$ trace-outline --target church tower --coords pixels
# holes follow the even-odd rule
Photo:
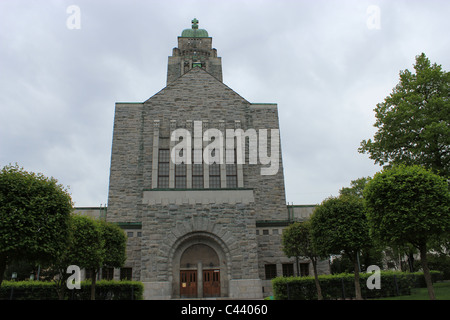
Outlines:
[[[212,38],[208,36],[208,32],[203,29],[198,29],[198,20],[194,18],[192,21],[192,28],[183,30],[182,34],[178,39],[178,47],[174,48],[172,54],[169,58],[168,63],[167,84],[173,81],[190,70],[194,67],[200,67],[222,82],[222,71],[221,58],[217,56],[217,50],[212,47]]]
[[[128,236],[126,265],[122,269],[134,280],[142,281],[145,289],[144,294],[145,299],[165,299],[185,297],[226,297],[242,299],[261,298],[271,294],[271,278],[292,269],[293,260],[286,257],[281,251],[281,228],[287,225],[289,216],[286,204],[277,107],[275,103],[251,103],[223,83],[221,59],[212,45],[212,40],[207,31],[198,27],[198,19],[193,19],[191,29],[183,30],[168,60],[167,86],[143,102],[116,102],[115,110],[108,202],[107,220],[116,223],[124,229]]]

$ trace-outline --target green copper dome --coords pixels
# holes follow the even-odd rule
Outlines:
[[[198,22],[199,22],[195,17],[192,21],[192,28],[190,29],[186,29],[182,31],[181,37],[192,38],[204,38],[209,37],[208,34],[208,32],[204,29],[198,29]]]

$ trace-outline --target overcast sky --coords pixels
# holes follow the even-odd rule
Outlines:
[[[28,170],[55,177],[62,184],[69,187],[76,206],[96,206],[107,204],[114,110],[115,102],[143,102],[166,86],[167,59],[183,29],[191,27],[191,20],[195,17],[200,21],[199,26],[207,30],[222,59],[224,83],[250,102],[278,103],[287,202],[297,204],[317,204],[329,196],[337,196],[340,189],[359,177],[371,176],[381,168],[367,157],[356,152],[360,142],[373,136],[375,119],[373,110],[397,85],[399,70],[413,70],[415,56],[423,52],[446,70],[450,70],[450,1],[360,1],[326,1],[274,0],[222,1],[66,0],[0,0],[0,166],[16,162]],[[73,4],[81,11],[78,21],[74,11],[66,10]]]

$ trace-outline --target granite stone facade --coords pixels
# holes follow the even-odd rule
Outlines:
[[[129,234],[126,267],[132,269],[132,279],[144,282],[146,299],[161,299],[214,296],[236,298],[260,298],[271,294],[270,273],[274,264],[277,275],[297,269],[294,259],[286,258],[281,249],[281,232],[293,218],[286,204],[281,149],[277,146],[276,174],[263,175],[261,169],[275,164],[249,163],[254,150],[251,139],[244,139],[243,149],[246,157],[244,163],[228,167],[224,162],[214,169],[203,161],[202,168],[195,171],[194,164],[188,162],[181,170],[171,161],[163,163],[162,150],[172,150],[181,141],[171,136],[176,129],[184,129],[188,133],[192,148],[200,146],[202,152],[213,140],[204,139],[207,129],[215,129],[224,134],[228,128],[249,134],[255,131],[259,140],[263,133],[267,133],[267,157],[270,153],[275,135],[279,139],[278,109],[276,104],[253,104],[222,83],[221,59],[212,45],[212,38],[190,33],[191,37],[178,37],[178,44],[168,62],[167,86],[144,102],[136,103],[116,103],[112,149],[108,205],[106,220],[120,225]],[[213,184],[212,171],[217,175]],[[327,272],[325,263],[322,272]]]

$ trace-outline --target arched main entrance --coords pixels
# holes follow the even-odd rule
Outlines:
[[[186,249],[181,256],[180,265],[180,298],[189,298],[201,296],[204,297],[216,297],[220,296],[220,263],[217,253],[210,246],[201,243],[197,244],[194,244]]]
[[[213,235],[206,233],[192,233],[179,240],[175,250],[173,251],[172,266],[172,281],[173,297],[190,298],[219,297],[228,296],[228,289],[229,269],[227,265],[228,257],[227,249],[221,241]]]

